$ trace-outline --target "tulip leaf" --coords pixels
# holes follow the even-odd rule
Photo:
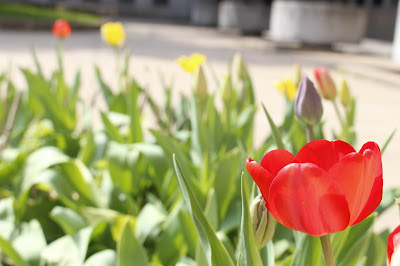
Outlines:
[[[88,225],[84,219],[79,214],[72,210],[71,209],[59,206],[57,206],[50,212],[50,217],[62,228],[65,233],[65,234],[69,234],[71,235],[75,234],[81,229],[88,226]]]
[[[27,266],[29,265],[14,248],[11,243],[7,240],[0,236],[0,246],[2,253],[3,253],[13,261],[15,265],[22,266]]]
[[[242,209],[242,215],[240,231],[240,242],[239,246],[240,250],[238,262],[238,265],[263,265],[259,252],[255,244],[254,235],[249,211],[248,192],[246,187],[246,183],[244,179],[244,173],[242,173],[241,180]]]
[[[133,262],[137,265],[145,266],[149,264],[146,252],[143,247],[136,238],[134,232],[133,227],[131,224],[131,218],[127,217],[119,240],[117,244],[117,261],[116,266],[131,266]]]
[[[385,261],[386,255],[386,244],[381,237],[373,233],[369,242],[369,246],[366,252],[366,256],[367,258],[365,266],[366,265],[382,265],[382,262]]]
[[[101,112],[101,118],[103,122],[105,129],[106,132],[110,139],[122,143],[124,142],[123,138],[119,132],[118,128],[113,124],[105,113]]]
[[[106,250],[101,251],[94,254],[88,258],[85,262],[83,266],[114,266],[115,264],[116,259],[116,255],[115,251],[110,249],[106,249]]]
[[[292,260],[290,266],[301,266],[318,265],[322,265],[322,252],[320,240],[318,237],[314,237],[305,233],[301,233],[297,242],[296,243],[295,252]]]
[[[267,117],[269,124],[271,128],[272,134],[276,143],[277,147],[280,149],[285,149],[285,147],[282,141],[282,138],[279,130],[273,121],[264,104],[262,102],[262,106],[265,113]]]
[[[93,227],[87,227],[82,229],[74,235],[66,235],[54,241],[47,246],[43,251],[41,255],[41,262],[45,265],[58,265],[62,264],[67,265],[82,265],[87,254],[88,247],[93,230]]]
[[[31,265],[39,265],[41,252],[46,248],[47,244],[46,239],[44,234],[40,223],[36,220],[32,220],[28,223],[22,223],[22,226],[19,227],[19,235],[12,240],[12,244],[15,249],[21,256],[25,260]],[[16,265],[20,265],[17,262]]]
[[[173,160],[175,169],[182,192],[190,214],[194,223],[200,238],[201,243],[209,266],[216,265],[223,265],[225,266],[234,265],[227,251],[212,229],[203,212],[188,183],[186,179],[183,175],[174,155]]]
[[[371,215],[363,221],[353,226],[346,229],[350,231],[346,238],[346,239],[341,250],[338,254],[334,254],[336,262],[338,266],[356,265],[360,259],[364,256],[367,250],[372,233],[371,233],[376,216],[376,213]]]
[[[128,89],[127,98],[126,96],[127,102],[127,107],[130,118],[130,132],[131,142],[140,142],[143,140],[143,136],[141,123],[140,118],[140,110],[138,105],[139,87],[137,83],[133,80],[131,83],[131,86],[126,89]]]
[[[395,128],[387,138],[382,146],[381,151],[382,155],[391,141],[396,132],[397,129]]]
[[[260,255],[263,261],[263,265],[266,266],[274,266],[275,264],[275,254],[274,245],[272,241],[269,241],[265,247],[260,250]]]
[[[378,216],[385,212],[388,209],[395,203],[396,198],[400,198],[400,188],[396,187],[398,188],[391,188],[383,192],[382,200],[380,204],[377,208],[376,211],[378,214]]]
[[[101,71],[100,71],[99,67],[95,66],[95,72],[97,80],[99,84],[105,100],[107,104],[107,106],[110,106],[111,104],[112,98],[114,97],[113,93],[111,89],[104,81],[102,77]]]

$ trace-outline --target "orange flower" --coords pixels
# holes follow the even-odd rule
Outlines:
[[[60,39],[64,39],[68,37],[71,33],[71,27],[67,21],[63,19],[57,19],[54,23],[52,28],[52,32],[56,37]]]

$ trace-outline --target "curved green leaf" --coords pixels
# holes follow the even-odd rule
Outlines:
[[[180,186],[190,214],[193,220],[200,238],[201,243],[205,254],[207,259],[208,265],[223,265],[225,266],[234,265],[228,253],[225,248],[212,229],[205,216],[186,179],[182,174],[182,173],[174,155],[173,160],[176,172]]]

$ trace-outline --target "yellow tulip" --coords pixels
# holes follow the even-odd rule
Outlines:
[[[197,53],[195,53],[188,57],[186,56],[181,56],[181,57],[177,59],[177,62],[183,70],[189,73],[194,73],[199,67],[201,65],[206,62],[206,58],[203,54]]]
[[[293,100],[295,98],[297,90],[297,88],[294,83],[290,78],[284,78],[284,79],[274,84],[277,89],[283,94],[286,95],[289,100]]]
[[[118,22],[107,22],[101,26],[101,34],[103,41],[107,44],[111,46],[120,46],[124,44],[125,38],[125,32],[122,23]]]

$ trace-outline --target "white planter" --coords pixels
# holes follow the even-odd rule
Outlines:
[[[329,44],[337,42],[358,42],[364,37],[367,21],[367,13],[365,9],[355,7],[339,3],[296,1],[284,1],[279,0],[273,1],[271,9],[270,28],[269,38],[279,42],[298,42],[314,44]]]
[[[199,0],[192,0],[192,2],[190,10],[190,19],[191,23],[195,25],[208,26],[216,25],[217,23],[218,9],[218,4],[216,0],[215,1]]]
[[[269,16],[269,9],[266,4],[260,3],[248,3],[236,2],[227,0],[219,3],[218,14],[218,27],[223,30],[230,29],[237,29],[243,32],[247,33],[249,32],[254,33],[258,33],[268,28]]]

